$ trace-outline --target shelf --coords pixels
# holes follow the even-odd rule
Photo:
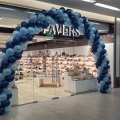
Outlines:
[[[26,81],[24,80],[19,80],[14,82],[17,84],[20,83],[24,83]]]

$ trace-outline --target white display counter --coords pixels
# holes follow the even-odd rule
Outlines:
[[[69,76],[69,73],[74,73],[72,72],[64,72],[64,90],[74,93],[88,92],[89,91],[97,90],[97,80],[96,79],[82,80],[74,80],[80,76]]]

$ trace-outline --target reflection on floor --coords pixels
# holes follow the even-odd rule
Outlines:
[[[18,87],[18,100],[19,104],[23,104],[35,101],[42,101],[54,98],[55,97],[61,97],[70,96],[71,94],[71,93],[64,91],[64,86],[62,87],[57,88],[54,86],[50,86],[50,87],[46,85],[38,88],[37,85],[36,80],[29,80],[26,78],[24,78],[25,82],[26,83],[20,83],[15,85]],[[45,81],[48,83],[49,85],[49,81]]]

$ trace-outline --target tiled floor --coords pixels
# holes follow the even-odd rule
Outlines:
[[[50,100],[37,103],[30,104],[17,107],[12,107],[10,115],[0,116],[0,120],[120,120],[120,88],[116,89],[113,89],[111,94],[103,94],[96,92],[83,94],[69,97],[62,98],[55,100]]]

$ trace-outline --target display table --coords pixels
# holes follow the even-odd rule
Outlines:
[[[19,105],[18,104],[18,88],[13,88],[12,91],[12,98],[10,100],[11,106]]]
[[[44,85],[44,82],[47,78],[48,79],[52,80],[52,76],[45,77],[40,75],[37,75],[37,87],[42,87],[40,86]],[[56,83],[58,88],[59,87],[62,86],[62,79],[61,78],[63,77],[58,76],[58,79]],[[54,77],[55,77],[55,76],[54,75]]]
[[[64,90],[74,93],[88,92],[89,91],[97,90],[97,80],[95,79],[83,80],[79,80],[75,78],[77,78],[80,76],[69,76],[69,73],[74,73],[72,72],[64,72]]]

